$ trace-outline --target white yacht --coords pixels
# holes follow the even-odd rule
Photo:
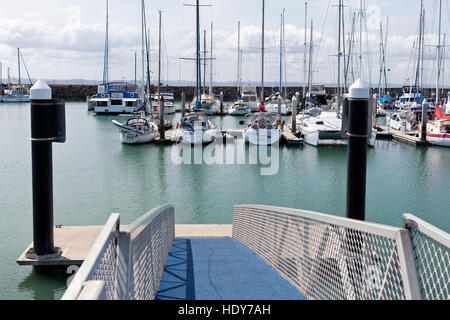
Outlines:
[[[276,93],[266,99],[266,102],[265,107],[267,112],[271,113],[278,114],[278,99],[279,93]],[[292,110],[290,101],[286,99],[282,99],[281,106],[281,115],[287,115],[291,114]]]
[[[208,144],[214,142],[218,133],[218,132],[213,123],[211,123],[208,119],[203,113],[197,112],[192,112],[179,122],[176,127],[175,134],[175,140],[180,143],[184,143],[194,145],[204,144]]]
[[[306,94],[306,99],[309,105],[317,106],[318,107],[324,109],[329,109],[330,107],[328,102],[326,98],[327,97],[327,93],[323,84],[313,84],[310,89]]]
[[[242,89],[242,101],[249,107],[252,112],[256,112],[258,108],[258,97],[256,87],[246,86],[245,85]]]
[[[274,116],[268,113],[264,112],[259,112],[252,115],[250,119],[250,123],[247,124],[243,121],[240,122],[246,126],[244,130],[244,136],[247,142],[254,145],[272,145],[278,142],[281,138],[281,129],[276,128],[276,120]]]
[[[348,139],[342,136],[342,119],[337,114],[337,112],[331,111],[324,111],[320,112],[316,110],[317,114],[301,114],[297,116],[297,129],[302,135],[306,144],[313,146],[346,146],[348,143]],[[372,147],[375,145],[377,130],[371,130],[371,135],[368,139],[368,145]]]
[[[177,111],[176,110],[174,102],[174,97],[173,93],[161,93],[160,95],[164,100],[164,110],[165,114],[173,114]],[[158,101],[157,94],[153,94],[151,97],[152,101],[152,105],[154,109],[154,110],[158,111]]]
[[[428,142],[434,145],[450,147],[450,115],[443,115],[438,106],[436,106],[435,116],[436,120],[428,121],[427,126],[427,133],[426,137]]]
[[[144,93],[137,85],[120,82],[114,82],[98,85],[98,94],[87,102],[94,105],[94,111],[97,115],[114,114],[130,114],[136,112],[139,107],[144,103],[143,98]]]
[[[122,143],[129,144],[142,144],[151,142],[156,139],[159,135],[158,126],[153,122],[143,117],[136,117],[126,120],[128,121],[124,124],[112,119],[112,123],[119,128],[120,139]]]
[[[234,102],[232,106],[231,104],[228,108],[228,114],[233,115],[241,116],[244,115],[251,113],[251,108],[245,103],[241,100]]]
[[[405,112],[395,112],[393,113],[389,113],[386,120],[389,121],[389,127],[395,130],[402,131],[400,132],[408,133],[412,131],[412,119],[409,113]]]

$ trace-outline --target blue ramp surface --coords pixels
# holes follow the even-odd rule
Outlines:
[[[293,286],[248,248],[231,238],[205,239],[188,239],[176,238],[173,243],[160,284],[156,299],[161,300],[305,300],[306,298]]]

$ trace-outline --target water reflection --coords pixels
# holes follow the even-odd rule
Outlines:
[[[58,269],[53,272],[48,274],[44,273],[37,273],[33,271],[22,281],[19,283],[18,288],[19,291],[23,291],[30,295],[31,292],[31,298],[34,300],[51,300],[60,299],[64,293],[67,287],[66,284],[67,276],[65,273],[65,269]]]

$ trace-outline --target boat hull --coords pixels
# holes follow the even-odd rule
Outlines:
[[[201,131],[197,131],[177,130],[175,135],[176,139],[179,143],[193,145],[204,145],[209,144],[215,141],[217,134],[217,130],[212,129],[214,130]]]
[[[449,147],[450,147],[450,134],[427,134],[427,140],[430,144],[438,146]]]
[[[281,138],[281,131],[278,129],[261,129],[257,130],[253,129],[246,129],[244,132],[245,138],[247,142],[253,145],[257,145],[262,146],[267,145],[271,145],[275,144],[279,142]]]
[[[133,133],[127,132],[120,132],[120,141],[125,144],[142,144],[149,143],[155,140],[159,135],[155,132],[147,134],[141,135]]]

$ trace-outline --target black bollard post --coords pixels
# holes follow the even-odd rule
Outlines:
[[[163,97],[159,97],[159,107],[160,125],[159,129],[160,131],[160,141],[161,141],[165,140],[165,132],[164,113],[164,99]]]
[[[32,152],[32,175],[33,197],[33,244],[32,255],[42,256],[55,254],[53,230],[53,188],[52,165],[52,143],[55,142],[65,143],[65,107],[64,102],[54,101],[52,98],[51,90],[45,82],[40,80],[30,89],[31,97],[31,130]]]
[[[422,103],[422,112],[421,131],[421,140],[422,142],[426,142],[428,140],[426,139],[427,133],[427,118],[428,102],[425,98]]]
[[[185,97],[185,93],[183,90],[181,97],[181,119],[184,119],[185,111],[186,101]]]
[[[220,92],[220,114],[223,115],[223,106],[224,96],[223,92]]]
[[[368,132],[368,113],[369,91],[368,85],[363,81],[359,79],[350,87],[349,92],[348,121],[348,157],[347,180],[347,205],[346,214],[347,218],[361,220],[365,220],[366,181],[367,140]]]

